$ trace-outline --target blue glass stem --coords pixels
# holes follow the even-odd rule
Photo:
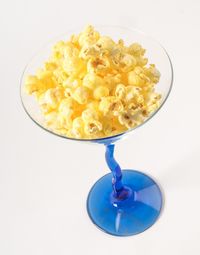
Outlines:
[[[157,184],[149,177],[143,173],[135,170],[126,169],[121,170],[119,165],[114,158],[114,151],[115,145],[111,144],[106,145],[106,152],[105,156],[107,164],[111,171],[111,173],[106,174],[95,183],[90,191],[87,201],[87,209],[90,217],[94,224],[107,233],[117,236],[128,236],[138,234],[147,229],[155,223],[159,216],[162,205],[162,194]],[[110,184],[112,179],[112,185]]]
[[[113,176],[112,178],[113,196],[118,200],[123,200],[130,196],[130,190],[129,188],[124,186],[122,180],[122,172],[120,167],[114,157],[114,151],[115,145],[113,144],[108,144],[110,145],[106,145],[106,152],[105,156],[107,164],[111,171]]]

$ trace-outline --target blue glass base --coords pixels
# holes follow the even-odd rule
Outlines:
[[[87,210],[90,217],[94,224],[102,230],[112,235],[119,236],[128,236],[138,234],[144,231],[153,225],[158,218],[162,207],[162,194],[157,184],[148,176],[143,173],[133,170],[123,170],[123,184],[131,190],[131,195],[127,199],[119,201],[113,197],[112,182],[112,174],[110,173],[102,177],[96,182],[90,191],[87,201]]]

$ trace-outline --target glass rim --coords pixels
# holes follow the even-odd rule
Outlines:
[[[168,98],[171,92],[174,78],[174,75],[172,62],[167,51],[166,50],[159,41],[158,41],[151,36],[137,29],[133,29],[129,27],[120,26],[116,25],[96,25],[94,24],[93,26],[98,28],[117,28],[121,29],[128,30],[131,32],[135,32],[144,36],[155,42],[164,52],[169,62],[171,71],[171,76],[169,88],[165,98],[156,110],[140,124],[123,132],[116,134],[112,136],[108,136],[99,138],[95,138],[89,139],[68,137],[64,135],[56,133],[45,127],[34,119],[31,115],[26,108],[22,98],[22,93],[23,79],[26,71],[29,66],[34,58],[39,55],[40,52],[42,52],[43,48],[50,44],[51,42],[57,38],[59,38],[79,29],[81,29],[81,26],[69,30],[64,33],[57,36],[56,36],[50,40],[49,40],[33,55],[25,66],[22,73],[20,80],[20,97],[23,108],[31,120],[41,128],[49,133],[62,138],[69,140],[83,142],[103,142],[109,140],[116,139],[133,131],[142,126],[155,116],[160,110],[163,106]]]

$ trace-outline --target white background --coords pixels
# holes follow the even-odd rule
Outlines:
[[[0,255],[59,255],[63,254],[76,255],[82,254],[93,255],[111,254],[142,255],[146,254],[159,255],[177,254],[175,255],[200,255],[200,123],[199,119],[200,103],[200,36],[199,32],[200,22],[200,0],[167,0],[163,1],[123,0],[80,1],[74,0],[38,1],[20,0],[16,1],[0,0],[0,7]],[[106,234],[100,231],[90,222],[85,209],[85,203],[88,192],[93,183],[100,177],[108,172],[104,159],[104,147],[73,142],[68,141],[49,134],[38,127],[27,117],[21,105],[19,95],[19,82],[24,67],[32,55],[48,40],[76,26],[84,26],[89,23],[96,24],[120,25],[140,29],[158,39],[168,51],[173,63],[175,75],[173,90],[167,102],[161,111],[148,123],[136,131],[127,139],[117,144],[116,158],[124,168],[135,168],[148,173],[156,179],[163,188],[165,199],[165,204],[163,214],[157,223],[147,231],[139,235],[126,238],[117,238]]]

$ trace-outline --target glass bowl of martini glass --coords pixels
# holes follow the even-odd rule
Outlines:
[[[128,138],[129,135],[133,134],[135,129],[140,127],[149,120],[161,109],[168,97],[172,87],[173,79],[173,71],[171,61],[165,49],[155,40],[141,32],[127,28],[115,26],[96,26],[97,30],[104,34],[111,36],[112,39],[116,40],[123,38],[126,43],[139,42],[147,51],[146,56],[151,63],[155,63],[161,75],[159,82],[156,86],[157,92],[162,95],[159,107],[140,124],[135,127],[118,134],[111,136],[92,139],[78,139],[59,134],[51,129],[46,125],[45,120],[35,99],[31,96],[26,94],[24,87],[24,81],[26,76],[35,72],[38,67],[47,59],[50,54],[52,46],[59,40],[67,40],[72,33],[80,32],[80,28],[68,32],[61,36],[53,40],[41,49],[26,66],[22,76],[20,90],[22,103],[25,110],[29,117],[39,126],[52,134],[62,137],[67,140],[69,139],[75,142],[87,142],[105,145],[105,157],[110,173],[106,174],[95,183],[88,194],[87,203],[87,208],[88,214],[92,222],[100,229],[109,234],[117,236],[129,236],[141,233],[153,225],[159,217],[162,207],[163,202],[161,190],[156,182],[150,177],[142,172],[130,169],[121,169],[114,157],[114,153],[115,143],[122,138]]]

